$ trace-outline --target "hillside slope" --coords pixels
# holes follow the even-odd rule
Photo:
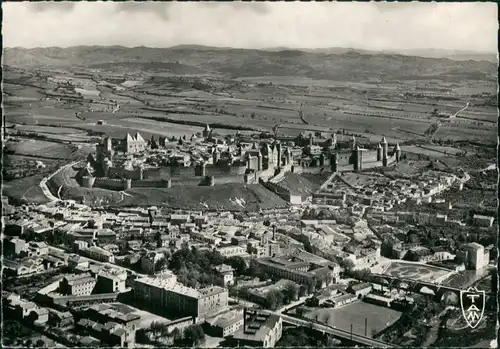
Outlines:
[[[57,47],[28,49],[20,48],[5,48],[4,53],[4,64],[8,66],[31,68],[44,67],[66,68],[73,67],[88,67],[103,68],[107,70],[132,71],[168,71],[175,74],[220,73],[233,77],[272,76],[300,76],[319,79],[361,81],[369,79],[392,80],[413,80],[437,77],[445,81],[481,80],[496,81],[496,64],[485,61],[456,61],[444,58],[427,58],[394,54],[369,54],[352,51],[335,53],[309,52],[294,50],[270,51],[189,46],[181,46],[169,48],[160,48],[111,46],[107,47],[95,46],[77,46],[66,48]]]

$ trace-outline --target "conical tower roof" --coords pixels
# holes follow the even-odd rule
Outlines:
[[[144,140],[141,135],[137,132],[135,136],[136,141],[144,142]]]
[[[388,143],[385,136],[383,136],[381,143],[382,144],[387,144]]]

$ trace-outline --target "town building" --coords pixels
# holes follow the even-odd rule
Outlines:
[[[238,347],[242,347],[246,346],[251,347],[256,347],[273,348],[282,336],[283,326],[281,317],[276,315],[267,314],[254,310],[245,309],[243,316],[243,324],[241,328],[234,333],[233,338],[237,344]]]
[[[197,321],[201,321],[206,318],[217,314],[228,309],[228,290],[217,286],[198,289],[187,287],[177,282],[175,275],[166,273],[156,278],[147,277],[134,280],[134,298],[156,308],[161,307],[166,311],[179,316],[193,316]]]
[[[481,227],[485,227],[489,228],[493,226],[493,223],[495,218],[493,217],[475,214],[474,213],[473,220],[473,224],[476,226]]]
[[[98,272],[97,277],[97,283],[96,287],[100,292],[105,293],[121,293],[126,291],[127,272],[116,269],[107,270],[103,270]]]
[[[220,285],[224,287],[230,286],[230,285],[234,284],[234,270],[231,266],[224,264],[215,267],[215,271],[216,271],[219,278],[218,283]]]
[[[326,285],[333,283],[338,279],[340,272],[340,267],[336,264],[330,261],[329,265],[318,265],[296,255],[290,255],[292,256],[287,256],[267,258],[261,258],[256,260],[257,263],[263,270],[276,277],[287,279],[300,284],[306,284],[315,281],[315,282],[319,281]]]
[[[74,275],[65,276],[61,281],[59,285],[59,292],[64,295],[85,296],[92,294],[97,283],[96,279],[89,274],[76,274]]]
[[[372,284],[370,283],[357,283],[359,284],[354,284],[349,286],[347,289],[348,292],[354,294],[356,297],[361,298],[365,296],[371,292],[372,290]]]
[[[111,252],[107,251],[100,247],[96,246],[91,246],[89,247],[81,250],[82,253],[92,259],[98,260],[98,261],[110,263],[114,263],[114,256]]]
[[[212,336],[225,338],[233,334],[243,326],[243,309],[238,308],[229,311],[207,319],[205,323],[206,333]]]
[[[150,252],[141,258],[141,270],[146,273],[150,274],[154,274],[155,272],[155,268],[158,262],[165,258],[163,254],[162,253],[154,252]]]
[[[468,269],[472,269],[477,270],[481,269],[488,265],[489,261],[489,250],[484,248],[485,247],[477,243],[469,243],[460,247],[456,254],[457,260],[464,263]]]

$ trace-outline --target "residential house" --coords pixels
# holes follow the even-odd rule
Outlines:
[[[218,276],[218,284],[224,287],[234,284],[234,270],[231,266],[224,264],[215,267],[215,270]]]

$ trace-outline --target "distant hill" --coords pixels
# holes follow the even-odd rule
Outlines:
[[[78,46],[66,48],[53,47],[28,49],[20,48],[4,48],[4,65],[29,68],[44,67],[67,68],[80,68],[98,67],[109,70],[118,69],[122,71],[163,71],[178,74],[220,73],[233,77],[278,76],[298,76],[319,79],[361,81],[372,79],[378,79],[382,81],[395,80],[413,80],[435,78],[450,81],[473,80],[483,80],[496,81],[497,65],[491,62],[466,60],[459,61],[442,58],[430,58],[388,53],[369,53],[348,49],[329,49],[328,53],[314,50],[278,49],[263,50],[218,48],[190,45],[183,45],[170,48],[161,48],[110,46]]]
[[[416,49],[400,50],[396,51],[392,50],[386,50],[378,51],[348,48],[332,47],[331,48],[303,49],[293,49],[305,52],[331,54],[340,54],[352,51],[363,54],[369,54],[373,55],[382,54],[397,54],[407,56],[414,56],[426,58],[445,58],[453,60],[462,61],[470,60],[477,61],[486,61],[494,63],[498,62],[496,53],[469,51],[457,50],[435,49]],[[290,48],[282,47],[277,47],[275,48],[266,48],[265,51],[270,51],[274,52],[278,51],[291,50]]]

